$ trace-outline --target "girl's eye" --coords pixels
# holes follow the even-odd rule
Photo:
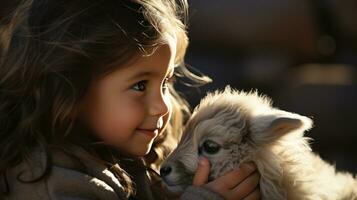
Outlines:
[[[147,81],[143,80],[144,81],[141,81],[133,85],[132,89],[138,91],[142,92],[145,91],[146,87],[146,85]]]

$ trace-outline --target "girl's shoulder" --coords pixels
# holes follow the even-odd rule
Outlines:
[[[6,171],[3,175],[7,183],[8,193],[4,199],[22,199],[25,197],[30,200],[35,199],[60,199],[67,198],[96,199],[126,199],[126,195],[124,192],[123,187],[113,173],[107,169],[106,165],[100,162],[83,149],[79,147],[73,147],[69,149],[57,148],[51,148],[49,154],[39,149],[35,149],[29,154],[29,159]],[[46,170],[47,165],[52,165],[44,177],[36,181]],[[3,198],[0,193],[0,200]]]

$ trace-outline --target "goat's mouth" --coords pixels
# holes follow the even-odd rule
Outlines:
[[[184,179],[176,180],[172,180],[164,177],[163,179],[162,177],[163,182],[168,186],[182,186],[187,185],[187,181],[183,180]]]
[[[170,192],[177,195],[183,193],[183,192],[186,188],[189,185],[185,184],[181,184],[183,183],[177,184],[167,184],[165,181],[165,188]]]
[[[171,181],[164,178],[163,177],[163,182],[167,190],[171,192],[171,193],[178,194],[182,193],[186,188],[190,185],[188,180],[182,180]]]
[[[185,186],[186,184],[182,182],[183,183],[169,183],[165,181],[164,181],[166,185],[171,187],[180,186]]]

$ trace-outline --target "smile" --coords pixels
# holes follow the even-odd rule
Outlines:
[[[153,130],[147,129],[137,129],[139,132],[144,134],[152,138],[156,137],[158,135],[159,131],[158,129],[151,129]]]

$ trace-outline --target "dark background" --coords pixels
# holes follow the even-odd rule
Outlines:
[[[184,93],[193,108],[204,95],[206,91],[224,88],[228,84],[238,89],[250,90],[256,88],[262,93],[269,95],[274,101],[274,106],[313,118],[315,126],[307,135],[313,138],[312,147],[321,157],[336,165],[338,169],[351,171],[357,173],[357,116],[357,0],[202,0],[190,0],[190,24],[189,28],[190,44],[186,59],[187,63],[202,72],[210,76],[214,81],[198,90],[179,85],[180,90]],[[14,6],[18,0],[8,1],[0,0],[0,17],[5,16],[10,8]]]
[[[190,44],[186,59],[187,63],[212,78],[214,82],[197,89],[191,89],[184,86],[179,87],[193,107],[197,104],[207,91],[223,88],[228,84],[238,89],[248,90],[257,88],[261,93],[269,95],[274,100],[274,106],[313,118],[315,127],[306,135],[313,138],[312,145],[313,150],[326,160],[336,165],[338,169],[357,173],[357,54],[357,0],[214,0],[190,0],[190,24],[189,28]]]

